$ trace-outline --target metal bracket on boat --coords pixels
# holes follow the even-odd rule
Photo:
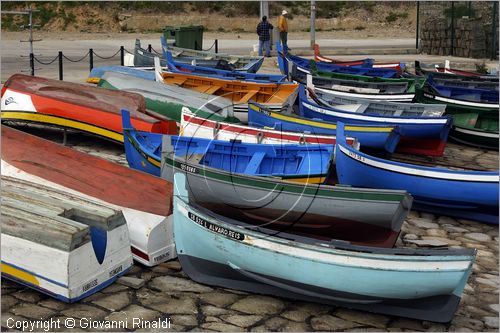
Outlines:
[[[219,122],[216,122],[213,129],[213,139],[217,140],[218,133],[220,129],[221,126]]]
[[[257,143],[260,144],[261,144],[264,138],[264,133],[262,132],[258,132],[256,136],[257,138]]]

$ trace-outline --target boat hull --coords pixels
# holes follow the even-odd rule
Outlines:
[[[123,212],[129,231],[132,252],[135,260],[145,265],[150,266],[175,258],[174,242],[171,236],[172,218],[172,208],[171,203],[172,185],[165,181],[114,163],[51,142],[7,127],[2,125],[2,162],[1,171],[3,175],[41,184],[95,201],[102,203]]]
[[[484,219],[483,222],[498,224],[498,205],[499,195],[498,172],[465,172],[436,168],[421,167],[413,165],[389,161],[373,157],[363,153],[354,151],[342,142],[339,133],[336,149],[336,162],[337,176],[342,184],[371,188],[379,188],[402,189],[409,191],[414,198],[419,208],[426,207],[435,211],[441,211],[444,215],[453,209],[459,216],[462,211],[464,217],[469,217],[473,212],[491,214],[490,218]]]
[[[249,120],[249,125],[253,127],[260,128],[265,127],[275,129],[273,130],[317,134],[336,135],[337,124],[333,123],[328,123],[317,120],[301,118],[273,112],[265,111],[251,104],[248,110]],[[369,147],[379,149],[384,149],[390,152],[394,152],[399,142],[400,138],[399,132],[395,132],[394,127],[372,126],[349,126],[346,132],[348,136],[357,138],[360,143],[361,147]]]
[[[435,271],[422,269],[407,269],[411,265],[422,267],[429,258],[415,257],[407,258],[403,255],[393,256],[386,254],[377,255],[374,248],[361,247],[370,254],[361,254],[353,248],[351,253],[348,246],[336,253],[330,251],[328,245],[315,246],[306,240],[302,242],[286,234],[282,238],[252,230],[251,226],[233,225],[233,219],[221,224],[223,219],[202,208],[194,208],[186,203],[187,195],[176,195],[174,200],[175,212],[174,235],[179,258],[184,271],[193,280],[206,284],[274,295],[293,299],[323,303],[375,312],[428,320],[447,322],[451,320],[458,305],[461,294],[471,270],[474,251],[467,250],[447,263],[460,268],[453,270],[440,269]],[[400,271],[395,268],[380,269],[380,265],[403,265],[407,268]],[[347,259],[341,265],[334,263],[341,252]],[[178,180],[182,175],[176,174],[176,188],[185,184]],[[362,267],[356,265],[357,260],[365,260]],[[343,276],[350,277],[345,279],[333,278]],[[370,260],[376,258],[370,268]],[[444,255],[440,260],[446,260]]]
[[[402,193],[369,191],[365,192],[354,189],[328,186],[294,184],[289,182],[282,182],[262,177],[254,177],[231,173],[188,163],[178,158],[174,161],[164,154],[162,169],[162,178],[172,181],[174,172],[185,173],[190,199],[194,202],[222,215],[285,232],[290,232],[323,239],[334,238],[365,245],[384,247],[392,247],[397,238],[403,221],[411,205],[411,198]]]
[[[74,129],[117,142],[123,143],[123,138],[119,105],[130,110],[132,114],[132,123],[143,131],[175,134],[177,130],[175,123],[165,120],[160,120],[145,114],[145,104],[142,96],[125,92],[111,91],[83,85],[35,77],[19,74],[15,74],[9,78],[2,91],[1,109],[2,121],[30,122],[59,127]]]

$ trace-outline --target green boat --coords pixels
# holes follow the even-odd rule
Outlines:
[[[496,149],[498,150],[499,144],[499,124],[498,113],[490,112],[479,113],[475,112],[468,112],[470,113],[453,114],[454,124],[449,136],[453,139],[458,142],[483,148]]]
[[[233,102],[227,98],[210,95],[179,87],[172,85],[168,85],[149,80],[137,76],[116,72],[106,72],[101,78],[98,84],[99,87],[117,90],[122,90],[137,93],[143,96],[146,102],[146,108],[151,116],[158,118],[163,118],[174,120],[180,125],[183,108],[187,109],[191,112],[201,117],[217,121],[221,121],[233,123],[239,123],[239,119],[233,116]]]

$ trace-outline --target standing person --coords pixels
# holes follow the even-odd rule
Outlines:
[[[261,21],[257,26],[257,27],[256,31],[259,37],[259,56],[263,56],[263,50],[262,52],[263,46],[265,49],[265,55],[266,57],[270,57],[270,30],[273,29],[273,25],[268,22],[267,20],[267,16],[263,16]]]
[[[280,32],[280,38],[282,45],[283,52],[286,53],[290,50],[287,45],[287,41],[288,27],[287,20],[288,12],[285,10],[283,10],[281,15],[278,20],[278,28]]]

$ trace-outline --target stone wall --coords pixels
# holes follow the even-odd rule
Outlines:
[[[491,24],[486,24],[483,18],[461,18],[455,20],[455,26],[454,55],[459,57],[482,58],[489,58],[491,55]],[[435,55],[451,55],[452,39],[451,19],[442,18],[429,18],[422,24],[420,36],[421,36],[420,48],[420,52]],[[498,27],[497,28],[496,36],[498,36]]]
[[[491,58],[491,25],[494,6],[492,1],[474,1],[470,2],[460,1],[455,1],[455,28],[454,55],[459,57],[482,58]],[[420,4],[420,52],[435,55],[450,55],[452,41],[451,20],[451,2],[447,1],[422,1]],[[498,23],[497,26],[495,51],[498,49]]]

